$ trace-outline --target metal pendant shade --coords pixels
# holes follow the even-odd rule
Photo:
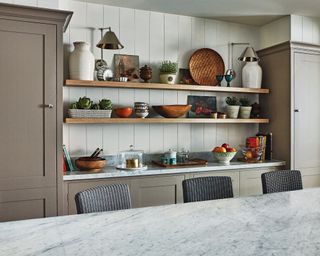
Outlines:
[[[117,37],[114,32],[113,33],[109,27],[109,31],[107,31],[96,46],[99,48],[104,49],[109,49],[114,50],[119,49],[123,49],[124,47],[120,42],[118,38]]]
[[[259,61],[259,58],[255,50],[251,47],[247,47],[245,50],[238,59],[238,60],[246,62],[254,62]]]

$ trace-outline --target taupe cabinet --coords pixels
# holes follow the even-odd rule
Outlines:
[[[319,99],[320,95],[320,45],[315,45],[293,42],[288,42],[258,52],[260,58],[263,71],[263,84],[272,92],[266,97],[261,95],[260,100],[263,112],[263,116],[272,120],[268,125],[260,125],[260,131],[272,131],[273,135],[273,153],[275,159],[284,159],[287,163],[287,168],[301,170],[304,187],[320,187],[320,103]]]
[[[0,93],[1,97],[0,106],[0,146],[0,221],[5,221],[58,215],[58,205],[62,195],[58,193],[58,186],[61,186],[62,178],[61,132],[62,120],[62,69],[62,35],[69,12],[52,11],[43,9],[23,7],[12,5],[0,4]]]
[[[261,175],[262,173],[279,169],[283,169],[280,167],[267,167],[269,168],[246,169],[240,170],[220,171],[215,171],[191,173],[166,175],[155,175],[136,177],[128,177],[84,180],[78,181],[64,181],[64,187],[65,194],[64,199],[64,214],[76,214],[76,208],[74,199],[77,192],[79,192],[89,188],[101,185],[120,184],[118,183],[129,184],[132,202],[134,208],[152,206],[183,203],[182,180],[195,177],[212,176],[231,176],[233,187],[235,197],[243,196],[256,195],[262,194]]]

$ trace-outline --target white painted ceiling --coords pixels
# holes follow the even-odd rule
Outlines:
[[[247,24],[262,25],[270,22],[282,16],[290,14],[295,14],[318,17],[320,16],[320,0],[78,0],[83,1],[103,4],[145,10],[199,17],[219,19],[224,20]]]

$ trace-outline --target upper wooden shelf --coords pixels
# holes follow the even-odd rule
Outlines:
[[[75,124],[139,124],[143,123],[148,124],[154,124],[177,123],[196,123],[203,124],[207,123],[218,124],[236,123],[241,124],[246,124],[255,123],[253,124],[262,123],[269,123],[269,119],[224,119],[202,118],[143,118],[86,118],[66,118],[64,123]]]
[[[179,84],[169,85],[171,84],[151,83],[127,82],[98,81],[74,80],[65,80],[65,86],[74,87],[93,87],[116,88],[122,88],[145,89],[172,90],[195,91],[200,91],[221,92],[240,93],[263,94],[268,94],[270,89],[260,89],[237,87],[230,87],[210,86],[206,86]]]

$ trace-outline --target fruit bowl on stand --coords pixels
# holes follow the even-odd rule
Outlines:
[[[224,153],[213,152],[213,155],[218,162],[222,164],[229,165],[231,160],[234,158],[237,152],[222,152]]]
[[[215,159],[220,163],[225,165],[229,165],[231,160],[234,158],[237,153],[237,149],[229,146],[229,145],[225,143],[220,147],[215,147],[212,152]]]

